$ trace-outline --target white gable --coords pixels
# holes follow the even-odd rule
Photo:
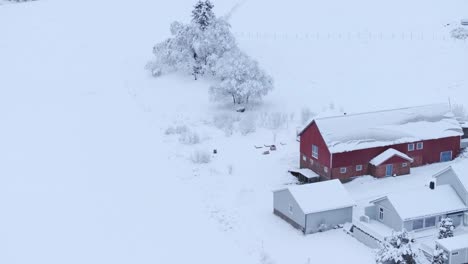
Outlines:
[[[394,156],[398,156],[410,162],[413,162],[413,159],[401,152],[391,148],[389,149],[388,149],[371,160],[370,163],[371,164],[375,166],[377,166],[381,164]]]
[[[317,183],[291,186],[287,188],[290,192],[305,214],[306,214],[344,208],[354,206],[355,202],[350,196],[347,191],[339,180],[331,180]]]
[[[382,146],[390,146],[390,145],[463,135],[462,129],[459,123],[451,113],[447,104],[436,104],[416,107],[382,111],[314,119],[331,153],[337,153]]]

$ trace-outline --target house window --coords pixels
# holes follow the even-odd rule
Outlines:
[[[384,218],[384,209],[383,208],[379,208],[379,220],[383,220]]]
[[[428,217],[430,218],[426,218],[425,221],[425,227],[427,228],[431,227],[435,227],[436,223],[436,217]]]
[[[340,173],[343,174],[347,172],[347,168],[346,167],[342,167],[341,169],[340,167]]]
[[[328,173],[328,167],[325,166],[324,168],[324,172]]]
[[[312,157],[316,158],[317,159],[318,159],[319,151],[318,146],[314,145],[312,145]]]
[[[408,143],[408,151],[414,151],[415,148],[414,143],[410,143],[409,145]]]
[[[424,226],[424,219],[416,219],[418,220],[413,220],[413,230],[422,229]]]
[[[289,204],[289,208],[287,209],[289,209],[289,213],[292,214],[293,214],[293,205]]]
[[[356,165],[356,171],[362,171],[363,168],[362,165]]]
[[[423,142],[418,142],[416,146],[417,150],[422,150],[424,145]]]
[[[402,167],[407,167],[409,165],[406,163],[402,163]]]
[[[313,166],[314,161],[311,157],[310,161],[310,165],[311,163]]]
[[[455,256],[459,254],[459,252],[454,252],[450,255]]]

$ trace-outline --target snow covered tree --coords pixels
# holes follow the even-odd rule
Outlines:
[[[445,261],[449,259],[448,258],[446,254],[442,249],[438,248],[436,248],[433,254],[433,257],[431,263],[434,264],[443,264],[447,262]]]
[[[209,0],[204,0],[206,1],[199,0],[195,6],[194,5],[194,9],[192,12],[192,21],[196,24],[197,24],[202,31],[206,30],[209,25],[212,24],[215,19],[215,16],[212,10],[214,6]]]
[[[171,37],[153,47],[153,52],[156,59],[146,65],[155,77],[167,72],[175,71],[193,75],[196,81],[199,76],[208,75],[219,82],[210,89],[212,98],[217,99],[228,97],[232,98],[234,104],[247,104],[251,98],[260,98],[268,93],[273,87],[273,82],[271,77],[261,70],[257,63],[238,48],[235,38],[231,32],[230,24],[223,18],[217,18],[212,11],[213,6],[209,0],[201,0],[195,5],[192,15],[192,20],[190,24],[175,22],[171,24]]]
[[[462,40],[468,39],[468,29],[464,29],[466,28],[459,27],[452,30],[451,33],[452,38]]]
[[[376,257],[376,264],[416,264],[417,255],[413,240],[410,236],[407,231],[403,230],[402,232],[395,232],[392,236],[385,239],[385,241],[380,244],[380,248],[377,252]]]
[[[231,97],[234,104],[244,104],[248,103],[250,99],[260,98],[273,89],[273,82],[272,78],[259,68],[258,63],[242,52],[238,48],[225,53],[218,61],[214,67],[214,73],[221,81],[210,88],[210,91],[213,98],[218,100],[227,97]]]
[[[455,227],[453,224],[453,220],[450,218],[443,218],[440,223],[439,226],[439,233],[438,238],[441,239],[452,237],[454,236],[453,232],[455,228]]]

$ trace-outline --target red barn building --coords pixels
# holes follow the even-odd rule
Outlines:
[[[378,177],[401,175],[410,173],[410,168],[432,163],[451,160],[459,154],[463,131],[459,123],[453,116],[446,104],[423,106],[324,118],[318,118],[309,123],[300,133],[300,167],[310,169],[320,175],[321,180],[338,179],[343,180],[362,175],[371,175]]]

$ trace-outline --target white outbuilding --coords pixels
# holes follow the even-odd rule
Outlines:
[[[278,216],[296,228],[301,230],[304,234],[308,234],[327,230],[343,224],[352,221],[352,213],[355,203],[339,180],[328,181],[301,185],[296,185],[274,191],[273,196],[274,214]]]
[[[465,235],[461,235],[449,238],[441,239],[437,240],[436,243],[439,248],[443,249],[448,257],[447,264],[461,264],[468,263],[468,234],[463,234]]]

